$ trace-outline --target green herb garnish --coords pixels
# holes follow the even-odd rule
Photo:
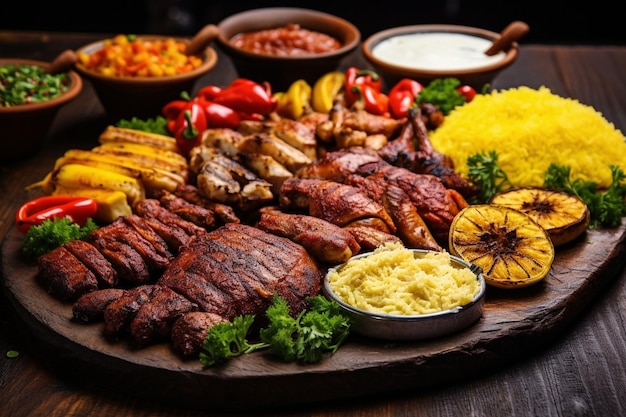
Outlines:
[[[212,327],[206,335],[200,355],[200,361],[206,367],[223,364],[231,358],[262,349],[268,349],[274,357],[287,362],[296,361],[300,363],[315,363],[320,361],[325,353],[334,353],[348,336],[350,326],[349,319],[341,314],[337,304],[321,296],[309,297],[309,309],[303,311],[296,317],[291,317],[286,300],[275,294],[273,300],[265,313],[269,322],[268,327],[260,330],[260,342],[250,343],[247,338],[249,330],[254,321],[254,315],[237,316],[231,323],[220,323]]]
[[[626,178],[626,176],[619,167],[611,165],[610,167],[612,174],[612,182],[606,191],[599,191],[596,183],[589,181],[583,181],[579,179],[572,181],[570,179],[570,168],[565,166],[559,166],[555,164],[551,164],[546,172],[544,184],[546,188],[567,192],[575,195],[582,199],[587,205],[590,211],[590,228],[594,228],[599,226],[610,227],[616,227],[620,225],[622,217],[626,215],[626,186],[623,182]]]
[[[466,104],[466,97],[455,89],[461,85],[460,80],[453,78],[439,78],[431,81],[418,95],[416,99],[416,103],[418,106],[423,103],[428,103],[435,104],[444,115],[448,115],[455,107]]]
[[[47,74],[43,67],[34,65],[12,64],[0,66],[0,107],[8,107],[48,101],[58,97],[69,89],[71,82],[70,76],[67,72],[58,74]]]
[[[162,116],[157,116],[153,118],[142,119],[135,117],[129,120],[125,119],[119,120],[116,125],[117,127],[124,128],[139,130],[151,133],[159,134],[168,136],[172,136],[171,135],[167,128],[167,119]]]
[[[28,257],[35,258],[48,252],[70,241],[84,238],[94,230],[98,228],[97,224],[90,218],[82,227],[65,217],[57,219],[46,219],[39,225],[31,226],[25,236],[22,248],[23,253]]]
[[[491,151],[487,154],[483,153],[478,153],[472,156],[468,157],[467,161],[468,169],[468,176],[471,181],[479,187],[480,191],[478,195],[470,202],[475,204],[488,202],[499,192],[505,188],[505,186],[511,186],[506,174],[498,165],[498,156],[495,151]]]

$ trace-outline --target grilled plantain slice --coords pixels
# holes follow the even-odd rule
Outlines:
[[[489,204],[469,206],[461,210],[455,217],[451,225],[449,237],[449,249],[452,254],[461,258],[482,268],[486,283],[492,286],[507,289],[526,287],[542,280],[550,271],[555,254],[555,249],[546,231],[525,213],[511,208]]]
[[[490,203],[516,209],[525,213],[546,230],[552,241],[553,245],[557,247],[573,241],[587,230],[590,220],[590,213],[587,205],[581,199],[574,195],[563,192],[531,187],[513,189],[501,192],[494,197]]]

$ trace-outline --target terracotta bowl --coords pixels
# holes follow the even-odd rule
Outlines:
[[[327,298],[338,303],[340,310],[351,319],[351,330],[363,336],[383,340],[402,341],[432,339],[460,331],[468,327],[480,319],[483,313],[486,290],[486,283],[480,268],[457,257],[450,256],[451,265],[455,268],[462,269],[469,269],[476,277],[480,289],[471,302],[465,305],[446,310],[433,313],[416,315],[396,315],[373,312],[356,307],[348,303],[333,291],[330,279],[332,273],[346,267],[346,263],[330,268],[324,279],[322,292]],[[429,250],[411,249],[415,258],[420,258],[426,256]],[[369,257],[372,253],[362,253],[352,258],[352,260]]]
[[[285,90],[293,81],[304,79],[311,85],[320,77],[326,73],[337,69],[344,58],[356,49],[361,39],[360,31],[351,23],[339,17],[319,11],[301,8],[291,8],[271,7],[250,10],[239,13],[226,18],[219,23],[220,34],[217,39],[218,44],[232,60],[238,75],[259,82],[269,82],[275,92]],[[320,32],[335,37],[342,45],[340,49],[330,52],[300,56],[275,56],[250,52],[234,46],[229,41],[236,35],[242,33],[282,27],[290,23],[299,25],[304,29]]]
[[[179,98],[181,92],[186,91],[191,93],[197,80],[215,67],[218,60],[217,52],[209,46],[201,48],[199,54],[203,59],[202,65],[190,72],[171,76],[153,77],[117,77],[107,76],[87,68],[78,61],[75,69],[87,80],[91,83],[109,118],[124,119],[135,117],[143,118],[154,117],[161,114],[161,109],[167,102]],[[103,48],[104,39],[84,46],[77,50],[77,54],[83,53],[91,54]],[[138,38],[149,40],[172,38],[178,41],[191,42],[187,39],[169,36],[149,35],[138,35]],[[218,29],[214,25],[216,37]]]
[[[2,146],[1,161],[6,162],[19,160],[35,154],[40,150],[59,110],[65,105],[77,97],[83,86],[82,78],[74,70],[68,70],[71,81],[70,88],[62,95],[52,100],[36,103],[18,105],[10,107],[0,107],[0,142]],[[17,58],[0,58],[0,66],[12,64],[25,65],[35,65],[48,69],[51,64],[47,62]]]
[[[393,37],[415,34],[440,33],[462,34],[484,39],[490,43],[500,37],[499,33],[493,32],[480,28],[455,25],[414,25],[393,28],[377,32],[364,41],[362,45],[362,51],[366,59],[383,78],[389,88],[403,78],[413,79],[425,85],[434,79],[451,77],[459,79],[461,83],[470,85],[478,90],[482,89],[485,84],[490,84],[497,74],[515,62],[519,54],[519,43],[514,42],[504,50],[502,55],[497,61],[473,68],[463,69],[434,69],[437,67],[422,68],[390,62],[377,56],[373,51],[382,42]]]

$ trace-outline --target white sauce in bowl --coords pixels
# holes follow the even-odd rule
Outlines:
[[[457,33],[441,32],[427,32],[393,36],[377,44],[372,51],[372,55],[379,59],[395,65],[415,69],[436,70],[463,70],[477,68],[495,63],[503,59],[507,53],[501,52],[493,56],[488,56],[483,53],[493,43],[489,40],[479,37]]]

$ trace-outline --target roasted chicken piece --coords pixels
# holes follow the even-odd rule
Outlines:
[[[360,246],[353,236],[347,231],[336,225],[320,218],[299,214],[285,213],[273,207],[262,208],[260,219],[255,226],[267,232],[288,238],[301,245],[319,261],[324,263],[335,264],[346,262],[352,256],[357,254],[360,250]]]
[[[446,156],[436,151],[430,141],[427,128],[424,122],[419,108],[412,108],[409,112],[409,123],[405,124],[400,134],[395,140],[391,141],[379,151],[380,156],[394,166],[404,167],[418,174],[431,174],[441,179],[446,187],[458,191],[464,198],[468,199],[476,195],[479,191],[477,186],[455,172],[452,161]]]
[[[292,178],[284,182],[279,195],[279,206],[286,211],[295,210],[303,210],[309,215],[323,219],[342,227],[361,220],[372,218],[378,220],[377,225],[384,231],[395,233],[396,229],[392,219],[381,204],[375,201],[357,187],[327,180],[314,179]]]
[[[323,179],[339,182],[343,182],[351,175],[362,167],[367,165],[384,162],[380,156],[374,150],[363,148],[352,148],[348,149],[339,149],[332,152],[328,152],[316,161],[300,170],[296,175],[298,178]]]
[[[227,128],[210,128],[203,131],[201,142],[203,146],[210,147],[217,149],[223,154],[233,158],[239,151],[239,147],[244,138],[244,135],[238,131]]]
[[[373,149],[379,149],[387,143],[387,141],[398,133],[406,121],[405,119],[394,119],[369,113],[364,110],[351,110],[347,108],[340,102],[336,102],[331,109],[328,119],[319,123],[316,130],[316,134],[322,141],[330,144],[334,144],[336,148],[343,148],[357,146],[365,147]]]
[[[234,158],[248,168],[261,178],[270,183],[272,194],[277,195],[283,182],[287,179],[293,177],[294,174],[283,165],[270,156],[262,154],[240,153]]]
[[[352,234],[355,239],[360,245],[362,250],[373,250],[387,242],[402,243],[401,239],[395,235],[385,232],[383,232],[376,228],[362,225],[352,224],[343,228],[345,230]]]
[[[251,135],[245,137],[239,148],[239,152],[243,153],[260,154],[269,155],[281,164],[287,168],[290,172],[294,173],[303,167],[311,163],[314,160],[300,150],[290,145],[286,142],[273,134],[265,132],[259,132],[259,133]]]
[[[235,160],[221,153],[218,149],[205,146],[197,146],[190,151],[190,168],[196,175],[196,183],[201,194],[211,200],[234,205],[245,212],[263,205],[274,198],[271,189],[271,184],[258,176]]]

